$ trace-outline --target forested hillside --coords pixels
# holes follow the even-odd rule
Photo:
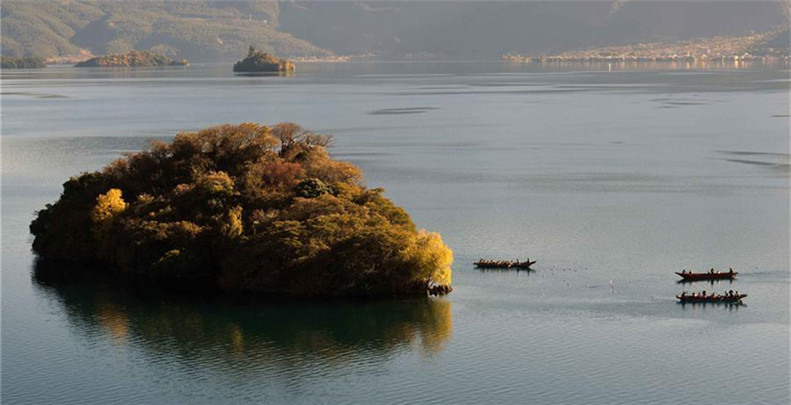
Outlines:
[[[574,49],[645,42],[669,41],[720,35],[743,35],[755,31],[767,31],[788,24],[788,1],[668,1],[646,0],[582,1],[336,1],[214,0],[4,0],[2,4],[2,54],[8,56],[52,56],[122,53],[132,50],[152,50],[174,58],[187,58],[193,61],[234,60],[245,54],[249,45],[284,57],[374,53],[382,57],[495,58],[509,52],[536,54],[558,52]]]
[[[369,2],[331,1],[281,2],[280,7],[280,23],[283,29],[318,46],[343,54],[372,52],[382,55],[413,55],[418,57],[489,58],[511,52],[535,54],[561,52],[573,49],[658,41],[671,41],[727,35],[744,35],[754,31],[767,31],[788,24],[788,1],[668,1],[646,0],[582,1],[417,1],[373,1]]]
[[[276,54],[321,56],[331,53],[309,43],[277,30],[279,10],[278,3],[274,1],[220,1],[110,0],[36,1],[7,0],[2,2],[2,54],[10,56],[40,56],[47,57],[86,54],[124,53],[133,50],[152,50],[174,58],[187,58],[197,60],[235,59],[244,54],[250,45]]]

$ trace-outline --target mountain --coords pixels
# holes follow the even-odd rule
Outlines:
[[[788,25],[788,1],[693,1],[633,0],[487,1],[345,1],[341,0],[305,1],[245,0],[5,0],[0,4],[2,32],[2,54],[9,56],[56,56],[86,54],[124,53],[133,49],[159,52],[173,58],[187,58],[194,61],[234,60],[245,54],[249,46],[287,57],[374,53],[384,57],[496,58],[507,52],[530,54],[561,52],[574,49],[645,42],[669,41],[720,35],[740,35],[755,31],[766,31]]]
[[[5,0],[0,7],[2,11],[2,54],[9,56],[37,55],[47,57],[73,55],[89,52],[93,54],[119,54],[134,50],[152,50],[174,58],[187,58],[197,60],[238,59],[252,45],[262,50],[285,55],[324,56],[332,53],[277,29],[279,10],[278,2],[273,1],[189,0],[93,0],[27,1]]]
[[[788,24],[788,1],[568,1],[373,1],[369,2],[333,1],[285,2],[280,3],[280,28],[316,45],[340,53],[357,53],[374,52],[386,55],[427,54],[455,58],[495,57],[510,52],[535,54],[567,51],[571,49],[642,42],[679,40],[720,35],[739,35],[754,31],[764,31]]]

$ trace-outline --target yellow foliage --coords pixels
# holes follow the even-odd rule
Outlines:
[[[443,243],[441,236],[437,233],[420,230],[418,234],[415,248],[410,252],[413,260],[418,268],[428,271],[427,277],[429,282],[439,285],[450,285],[452,276],[451,266],[453,262],[453,251]]]
[[[327,151],[328,137],[311,133],[294,124],[284,123],[271,128],[253,123],[218,126],[195,132],[181,132],[171,143],[155,142],[147,149],[117,161],[102,172],[86,173],[65,183],[61,201],[40,211],[30,230],[36,237],[33,248],[40,255],[109,265],[120,270],[167,276],[185,276],[210,283],[218,279],[221,288],[231,291],[318,295],[378,295],[425,294],[427,286],[451,284],[452,252],[437,233],[418,231],[406,212],[383,196],[383,190],[364,187],[361,170],[350,163],[333,160]],[[123,199],[120,186],[126,191],[129,204]],[[107,191],[108,184],[122,185]]]
[[[221,226],[222,233],[226,236],[230,238],[235,238],[241,236],[243,233],[243,228],[242,217],[243,209],[241,206],[237,206],[229,210],[225,215],[224,221]]]
[[[217,172],[211,172],[199,178],[196,183],[199,188],[211,196],[220,195],[231,195],[234,190],[234,181],[230,178],[226,172],[221,171]]]
[[[330,185],[334,189],[337,197],[347,200],[353,200],[362,194],[361,189],[359,186],[341,182],[337,182]]]
[[[360,169],[349,162],[337,161],[332,159],[327,151],[322,148],[313,148],[305,161],[302,163],[308,177],[314,177],[322,180],[329,184],[340,182],[345,182],[351,184],[358,184],[362,178],[362,173]]]
[[[122,197],[122,191],[116,188],[112,188],[107,193],[99,195],[97,198],[96,203],[91,213],[91,218],[94,223],[103,223],[111,219],[122,212],[127,208],[127,204]]]

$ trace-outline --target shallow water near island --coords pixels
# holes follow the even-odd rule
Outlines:
[[[234,77],[226,65],[130,70],[62,68],[2,73],[2,398],[4,403],[471,403],[678,404],[696,399],[721,404],[789,404],[789,73],[788,66],[702,69],[605,69],[571,65],[556,69],[491,62],[305,64],[292,76]],[[142,148],[151,139],[167,139],[178,131],[243,120],[267,123],[293,120],[312,130],[334,135],[333,155],[361,166],[368,186],[387,188],[386,195],[408,211],[419,227],[439,232],[455,253],[452,294],[441,299],[335,303],[271,303],[248,305],[164,296],[139,289],[121,289],[110,283],[34,278],[28,225],[36,210],[56,200],[69,175],[100,168],[124,153]],[[733,289],[749,295],[744,306],[678,305],[674,294],[700,289],[721,292]],[[680,285],[673,271],[714,268],[740,271],[736,281]],[[471,263],[479,258],[536,259],[535,271],[479,271]]]

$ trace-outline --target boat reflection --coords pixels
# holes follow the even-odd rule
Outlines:
[[[692,280],[682,279],[675,282],[678,284],[684,284],[682,285],[697,283],[706,283],[712,285],[712,286],[716,284],[723,283],[733,284],[736,279],[731,278],[729,279],[719,279],[697,280]]]

